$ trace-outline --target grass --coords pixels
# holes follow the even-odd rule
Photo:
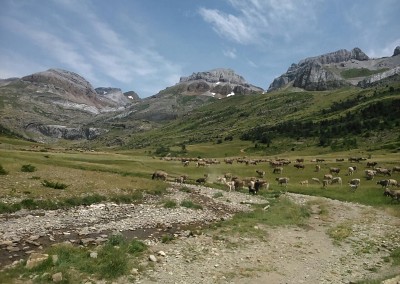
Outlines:
[[[176,201],[168,199],[169,200],[165,200],[163,206],[165,208],[176,208],[177,206],[177,205]]]
[[[390,258],[392,259],[393,263],[393,265],[400,265],[400,248],[397,248],[393,250],[390,254]]]
[[[346,79],[369,76],[374,74],[381,73],[390,69],[386,68],[376,70],[372,70],[365,68],[354,68],[352,69],[346,70],[341,72],[341,76]]]
[[[352,235],[352,230],[351,223],[347,222],[345,222],[330,228],[327,233],[333,239],[335,244],[339,244]]]
[[[217,228],[221,231],[230,235],[234,234],[235,235],[253,236],[261,238],[265,237],[267,232],[262,229],[266,226],[270,226],[274,227],[279,226],[301,226],[305,225],[310,215],[309,207],[296,204],[284,197],[280,197],[269,202],[270,207],[266,210],[264,209],[267,204],[254,205],[254,210],[247,212],[241,212],[234,215],[233,218],[228,220],[217,223],[213,228]]]
[[[188,208],[197,210],[202,209],[204,208],[201,205],[194,202],[190,200],[183,200],[180,204],[180,206]]]
[[[8,173],[9,172],[5,170],[1,164],[0,167],[0,175],[7,175]]]
[[[53,246],[46,250],[45,253],[49,254],[49,258],[41,264],[33,269],[29,270],[22,264],[12,269],[6,271],[0,272],[0,283],[11,283],[11,280],[18,278],[23,282],[27,281],[34,275],[42,275],[37,278],[38,283],[52,283],[51,275],[58,272],[62,272],[63,276],[63,283],[80,283],[84,279],[95,278],[99,279],[112,280],[127,274],[133,268],[138,268],[137,259],[141,258],[147,250],[147,245],[140,241],[136,240],[128,241],[120,235],[112,235],[105,244],[96,248],[97,258],[90,257],[91,248],[80,247],[64,244]],[[53,263],[52,255],[57,255],[57,261]]]

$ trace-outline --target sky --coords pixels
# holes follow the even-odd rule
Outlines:
[[[400,0],[200,0],[5,0],[0,0],[0,78],[20,77],[52,68],[60,68],[80,74],[95,87],[119,87],[123,92],[134,91],[144,98],[155,94],[162,90],[179,82],[180,77],[217,68],[231,68],[238,74],[243,76],[248,83],[267,89],[274,78],[284,73],[292,63],[297,63],[302,59],[342,49],[350,50],[358,46],[370,57],[391,56],[396,46],[400,46]]]

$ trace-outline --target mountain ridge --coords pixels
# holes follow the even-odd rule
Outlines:
[[[343,49],[337,51],[324,54],[318,56],[310,57],[300,60],[297,64],[293,63],[286,72],[273,80],[268,89],[269,92],[283,88],[289,85],[311,91],[318,91],[329,90],[352,85],[356,85],[362,81],[368,82],[367,76],[360,73],[359,77],[346,78],[342,74],[343,71],[354,69],[365,69],[383,72],[400,66],[399,47],[396,47],[392,57],[374,58],[369,58],[361,49],[356,47],[350,51]],[[366,86],[366,82],[358,86]],[[391,72],[386,74],[390,76]]]

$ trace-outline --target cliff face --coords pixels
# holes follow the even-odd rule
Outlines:
[[[400,63],[397,55],[400,51],[400,47],[396,48],[392,57],[385,58],[371,59],[359,48],[355,48],[350,51],[343,49],[333,52],[317,56],[304,59],[295,64],[291,65],[286,72],[274,80],[268,88],[268,92],[279,89],[291,84],[294,87],[302,88],[309,91],[320,90],[327,90],[339,88],[348,85],[352,85],[367,86],[369,81],[373,81],[391,74],[396,71],[389,72],[388,74],[376,75],[370,80],[361,72],[356,72],[362,69],[367,70],[366,74],[373,73],[381,73],[397,67]],[[361,74],[350,77],[342,75],[345,70],[353,70],[355,74]],[[362,83],[363,79],[366,82]]]

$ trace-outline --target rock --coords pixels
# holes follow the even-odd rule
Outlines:
[[[90,255],[91,258],[97,258],[98,257],[98,253],[96,252],[91,252]]]
[[[31,269],[39,265],[48,259],[49,255],[48,254],[36,253],[32,253],[28,259],[26,264],[26,268]]]
[[[389,279],[383,281],[382,284],[396,284],[400,283],[400,275],[397,276],[393,278]]]
[[[60,272],[53,274],[52,277],[53,282],[61,282],[63,280],[62,273],[63,272]]]
[[[400,53],[400,46],[397,46],[394,51],[393,56],[392,54],[393,57],[399,55]]]
[[[131,273],[133,275],[138,275],[139,274],[139,270],[136,268],[132,268]]]
[[[13,246],[9,246],[5,248],[10,252],[17,252],[21,250],[17,247]]]
[[[153,255],[149,255],[149,260],[153,262],[157,262],[157,258]]]
[[[166,253],[163,251],[158,251],[157,254],[164,257],[166,256]]]
[[[58,261],[59,258],[58,255],[52,255],[52,262],[54,266]]]

